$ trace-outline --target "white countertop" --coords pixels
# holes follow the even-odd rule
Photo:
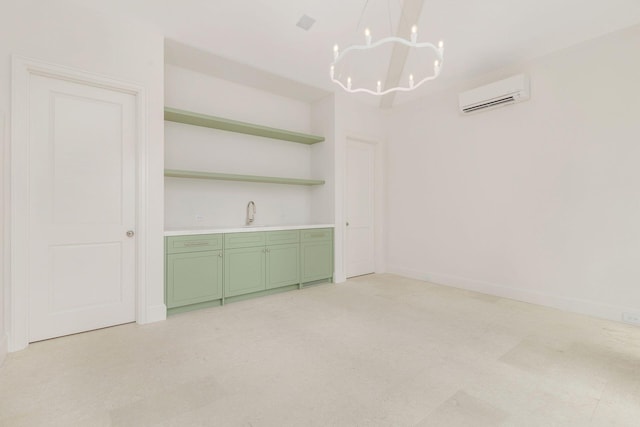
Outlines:
[[[259,226],[224,227],[204,226],[185,227],[175,228],[167,228],[164,233],[165,236],[200,235],[199,234],[233,233],[240,232],[273,231],[306,229],[325,228],[333,228],[335,224],[307,224],[303,225],[294,225],[272,226]]]

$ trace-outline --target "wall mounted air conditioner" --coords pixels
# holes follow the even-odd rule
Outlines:
[[[530,86],[528,76],[521,74],[464,92],[459,94],[459,103],[461,114],[467,114],[482,111],[520,102],[530,99]]]

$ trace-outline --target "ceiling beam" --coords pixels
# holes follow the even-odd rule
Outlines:
[[[395,87],[399,85],[402,74],[405,67],[410,47],[395,42],[392,53],[387,72],[384,88]],[[405,0],[397,28],[396,36],[402,38],[409,39],[411,34],[411,27],[417,24],[424,4],[424,0]],[[380,108],[388,109],[392,107],[396,96],[396,92],[392,92],[381,97]]]
[[[165,38],[165,62],[174,65],[246,86],[309,103],[319,100],[331,94],[331,92],[277,75],[246,64],[240,63],[177,41]]]

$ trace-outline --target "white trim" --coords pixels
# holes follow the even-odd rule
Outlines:
[[[6,334],[2,333],[0,333],[0,366],[2,366],[8,352],[8,338]]]
[[[165,304],[160,304],[158,305],[152,305],[147,307],[146,313],[147,315],[145,323],[151,323],[166,320],[167,316],[167,308]],[[138,321],[138,323],[144,323],[139,321]]]
[[[148,322],[147,273],[149,262],[148,253],[150,248],[148,228],[149,189],[149,140],[148,135],[149,123],[147,98],[145,88],[136,85],[136,97],[138,137],[136,147],[136,177],[137,183],[136,206],[136,250],[136,323],[143,324]]]
[[[13,57],[12,64],[11,137],[10,141],[11,163],[10,222],[11,226],[10,249],[11,266],[10,293],[9,351],[16,351],[28,347],[28,293],[26,288],[27,278],[27,258],[28,224],[26,213],[28,209],[28,171],[20,168],[28,164],[28,88],[29,74],[28,65]]]
[[[10,215],[10,157],[8,133],[9,129],[7,115],[3,109],[0,113],[0,138],[2,154],[3,178],[3,185],[2,189],[3,199],[3,210],[2,214],[3,222],[0,226],[3,231],[2,252],[3,256],[0,262],[3,271],[0,280],[0,297],[2,297],[2,311],[3,317],[0,321],[1,328],[0,329],[0,365],[1,365],[8,351],[8,337],[10,298],[10,292],[9,288],[11,267],[10,258],[10,225],[9,221]]]
[[[621,322],[623,312],[636,312],[630,307],[625,307],[572,298],[567,298],[510,287],[472,279],[443,274],[418,271],[397,266],[389,266],[388,272],[394,274],[445,286],[453,287],[515,300],[586,315]]]
[[[149,159],[148,126],[148,111],[146,91],[143,87],[100,75],[24,57],[12,55],[12,64],[11,165],[11,208],[10,217],[11,237],[10,248],[12,264],[10,286],[10,300],[9,351],[16,351],[27,347],[29,341],[28,324],[28,228],[29,220],[28,203],[29,151],[28,118],[29,80],[30,75],[39,75],[93,86],[129,94],[136,96],[138,133],[136,166],[137,170],[136,221],[136,233],[138,240],[136,247],[136,319],[139,324],[148,322],[147,291],[147,273],[149,266],[150,243],[148,237],[148,225],[149,187],[148,168]]]

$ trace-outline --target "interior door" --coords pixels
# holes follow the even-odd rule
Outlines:
[[[134,95],[33,74],[30,78],[29,118],[29,265],[28,278],[29,300],[29,342],[135,321],[135,198],[136,100]]]
[[[373,273],[375,269],[374,188],[375,146],[369,143],[348,139],[347,145],[346,208],[347,225],[346,230],[346,276],[350,277]]]

